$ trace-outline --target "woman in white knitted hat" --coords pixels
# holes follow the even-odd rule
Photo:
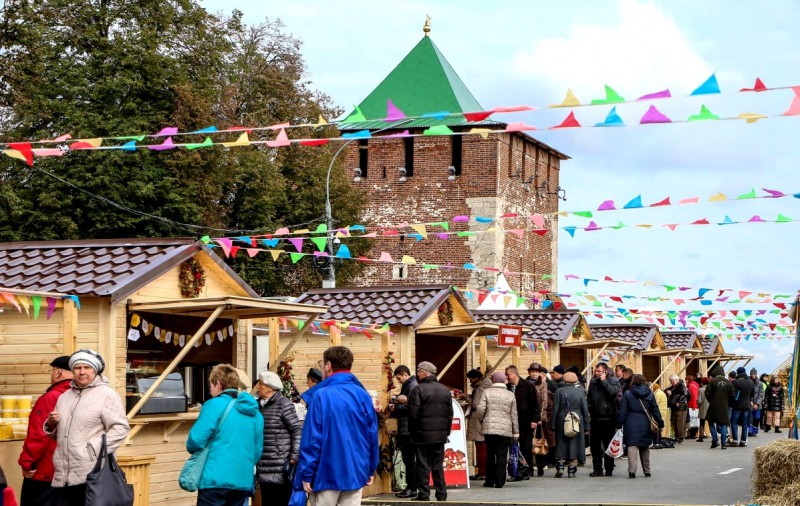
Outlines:
[[[101,356],[93,350],[85,349],[73,353],[70,357],[69,366],[73,373],[73,379],[70,388],[59,397],[54,411],[50,413],[43,430],[56,440],[57,445],[53,458],[55,469],[52,485],[59,493],[62,506],[84,505],[86,498],[86,477],[93,470],[100,452],[103,434],[105,434],[109,453],[115,452],[130,431],[121,397],[110,387],[107,379],[101,375],[106,365]]]

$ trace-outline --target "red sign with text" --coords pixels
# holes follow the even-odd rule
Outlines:
[[[522,327],[519,326],[499,325],[498,344],[500,346],[514,346],[518,347],[521,345],[522,331]]]

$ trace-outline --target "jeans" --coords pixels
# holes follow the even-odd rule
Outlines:
[[[247,499],[253,495],[250,491],[239,490],[219,488],[198,489],[197,502],[197,506],[245,506]]]
[[[728,426],[724,424],[718,424],[709,422],[710,429],[712,441],[712,443],[717,444],[718,442],[718,438],[717,433],[719,432],[722,446],[727,444],[727,432]]]
[[[752,429],[752,433],[755,435],[758,434],[761,417],[761,409],[753,409],[751,413],[751,418],[750,425]]]
[[[741,441],[746,443],[747,435],[747,427],[749,419],[749,409],[745,410],[733,409],[731,420],[730,418],[731,426],[732,440],[736,442],[740,441],[738,432],[738,428],[742,427]]]

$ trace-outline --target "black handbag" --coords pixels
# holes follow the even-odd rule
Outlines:
[[[87,475],[86,486],[86,506],[132,506],[134,501],[133,489],[132,485],[127,484],[125,474],[119,467],[113,454],[108,454],[105,434],[103,434],[100,453],[94,469]],[[106,461],[105,467],[102,462]]]
[[[297,464],[292,464],[290,460],[285,460],[283,467],[283,474],[285,478],[287,483],[291,484],[294,482],[297,466]]]

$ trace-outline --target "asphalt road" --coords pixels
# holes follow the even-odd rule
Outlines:
[[[588,475],[591,471],[591,457],[587,457],[587,466],[579,467],[576,479],[554,478],[555,470],[546,470],[544,477],[534,477],[527,481],[508,483],[501,489],[484,488],[481,482],[472,482],[473,488],[449,488],[448,503],[491,504],[656,504],[723,505],[746,504],[752,500],[750,483],[753,466],[753,448],[787,436],[785,430],[783,434],[761,433],[755,438],[750,438],[747,448],[710,449],[709,437],[703,444],[690,439],[674,449],[651,450],[651,478],[644,478],[640,466],[635,479],[628,479],[627,460],[619,459],[613,477],[592,478]],[[386,504],[403,502],[391,494],[363,500],[365,504]]]

